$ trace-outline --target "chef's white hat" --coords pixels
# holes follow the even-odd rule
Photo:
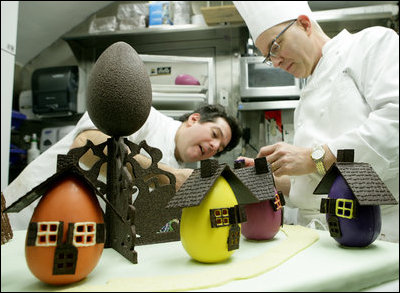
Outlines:
[[[306,15],[312,20],[312,11],[311,11],[307,1],[233,1],[236,8],[244,20],[254,41],[256,41],[259,35],[268,29],[276,25],[296,18],[300,15]]]

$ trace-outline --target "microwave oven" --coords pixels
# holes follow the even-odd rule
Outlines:
[[[240,58],[240,90],[241,100],[245,102],[254,101],[284,100],[297,99],[300,97],[301,83],[300,79],[294,77],[294,76],[279,68],[271,67],[264,63],[263,64],[264,57],[260,56],[248,56]]]

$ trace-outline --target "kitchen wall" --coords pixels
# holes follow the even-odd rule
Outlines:
[[[167,52],[168,56],[172,54],[215,58],[215,78],[216,76],[215,102],[221,102],[226,108],[228,113],[237,117],[237,105],[240,99],[239,92],[239,58],[240,54],[238,50],[234,52],[230,47],[229,35],[226,41],[227,46],[224,50],[220,51],[214,49],[210,50],[194,50],[194,52],[178,50]],[[86,73],[89,73],[93,63],[86,60],[80,60],[78,61],[67,42],[60,38],[49,47],[42,51],[38,56],[33,59],[23,67],[16,65],[16,72],[14,82],[14,108],[18,111],[18,101],[19,95],[22,91],[31,89],[31,75],[35,69],[54,66],[77,65],[85,69]],[[93,16],[70,31],[73,34],[87,34],[90,23],[93,19]],[[118,2],[103,9],[96,13],[96,17],[115,15]],[[224,155],[218,159],[222,162],[232,162],[240,152],[240,147],[236,150]],[[25,132],[31,132],[36,131],[39,127],[38,122],[32,122]],[[151,52],[151,54],[161,54],[166,52]]]
[[[1,2],[1,31],[2,35],[1,42],[1,134],[1,190],[3,191],[8,183],[8,171],[7,173],[10,151],[10,131],[11,127],[12,89],[14,69],[16,41],[17,30],[18,8],[19,2]]]
[[[236,45],[230,43],[229,34],[227,34],[227,38],[225,43],[226,47],[224,50],[216,50],[209,54],[208,52],[202,53],[199,50],[191,52],[193,56],[207,56],[212,55],[215,59],[216,93],[216,101],[226,106],[228,113],[237,116],[242,120],[243,126],[251,128],[251,144],[258,148],[260,143],[259,130],[259,122],[262,115],[262,111],[247,111],[242,113],[238,113],[237,106],[240,100],[239,87],[239,62],[240,54],[244,53],[244,49],[238,49]],[[38,68],[54,66],[73,65],[79,65],[88,74],[92,65],[91,61],[78,61],[75,56],[68,43],[61,38],[61,37],[23,67],[16,65],[15,69],[14,88],[14,97],[13,108],[18,110],[18,97],[21,91],[31,89],[31,76],[33,71]],[[71,30],[69,34],[87,34],[91,21],[96,17],[108,16],[116,14],[117,8],[121,1],[118,1],[100,10],[94,15],[82,23]],[[361,2],[355,1],[342,1],[341,3],[337,1],[309,1],[310,5],[312,9],[321,10],[334,8],[338,8],[338,5],[359,6]],[[337,32],[341,30],[344,24],[332,23],[328,23],[323,25],[330,36],[334,36]],[[232,152],[221,157],[220,162],[232,162],[242,151],[241,145]],[[290,121],[292,115],[292,111],[283,111],[284,120]],[[211,5],[231,4],[231,1],[210,1]],[[190,51],[186,50],[186,52],[176,51],[176,54],[191,55]],[[370,4],[384,3],[382,1],[376,2],[367,1],[361,3]],[[255,151],[248,147],[247,154],[254,155]],[[247,40],[248,33],[246,30],[243,40]],[[147,1],[131,1],[131,3],[142,3]],[[168,54],[173,54],[173,51],[169,51]],[[361,29],[355,26],[355,30]],[[383,26],[386,22],[382,21]],[[205,3],[208,1],[199,1]],[[388,1],[391,3],[395,1]]]

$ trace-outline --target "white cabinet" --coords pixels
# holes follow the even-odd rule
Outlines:
[[[16,49],[17,23],[18,15],[18,11],[19,1],[1,1],[1,47],[2,51],[4,50],[13,55],[15,55]]]
[[[215,76],[214,59],[210,57],[195,57],[175,56],[153,55],[139,55],[144,63],[152,85],[152,104],[154,107],[170,117],[177,118],[186,113],[191,112],[201,105],[207,103],[212,105],[215,101]],[[175,79],[182,74],[187,74],[199,81],[200,85],[179,85],[175,84]]]
[[[1,4],[1,190],[3,191],[8,184],[9,157],[10,147],[11,116],[12,110],[13,89],[14,71],[15,56],[18,13],[19,1],[2,1]]]

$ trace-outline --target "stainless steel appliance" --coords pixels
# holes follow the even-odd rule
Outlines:
[[[242,102],[261,101],[281,100],[294,99],[299,99],[301,84],[300,80],[283,70],[279,68],[270,67],[262,62],[265,58],[261,56],[249,56],[240,58],[240,93]]]

